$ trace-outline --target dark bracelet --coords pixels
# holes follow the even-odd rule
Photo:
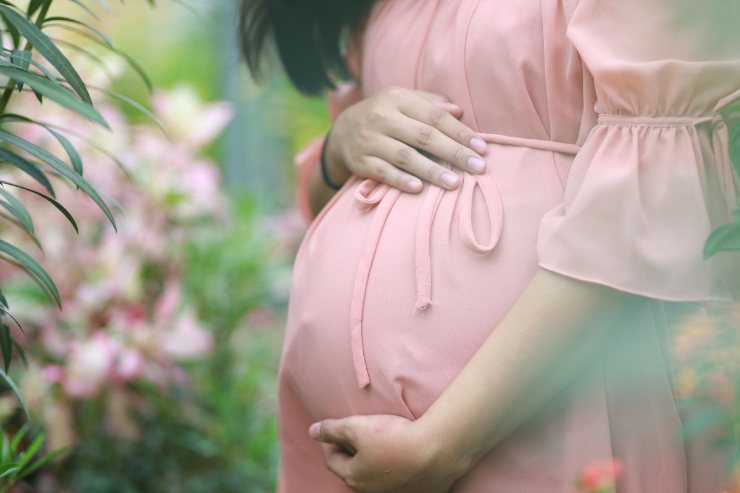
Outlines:
[[[329,176],[327,168],[326,159],[326,152],[328,145],[328,140],[331,133],[331,128],[325,136],[320,158],[320,167],[323,180],[327,186],[335,190],[339,190],[342,188],[342,184],[338,184],[332,180]]]

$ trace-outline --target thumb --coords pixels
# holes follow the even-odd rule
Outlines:
[[[309,435],[313,438],[325,443],[333,443],[343,445],[348,445],[355,450],[356,435],[352,427],[349,419],[345,418],[343,419],[326,419],[312,424],[309,429]]]

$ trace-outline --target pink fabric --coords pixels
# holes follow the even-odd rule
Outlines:
[[[483,135],[488,144],[486,174],[477,176],[449,167],[462,178],[462,187],[450,192],[428,184],[420,194],[406,194],[373,181],[351,178],[312,222],[296,258],[279,383],[280,493],[350,492],[324,465],[319,445],[306,434],[312,421],[356,414],[392,413],[417,419],[453,379],[505,315],[539,267],[636,294],[633,306],[616,320],[605,320],[615,336],[613,351],[495,448],[453,489],[457,493],[574,492],[572,478],[591,462],[618,456],[626,465],[617,493],[719,493],[724,487],[721,457],[707,450],[702,439],[684,443],[677,437],[684,417],[674,397],[675,365],[668,350],[672,322],[702,302],[737,299],[740,271],[736,255],[724,254],[702,261],[701,248],[711,229],[730,220],[739,188],[728,159],[727,116],[721,111],[740,96],[740,37],[734,35],[740,12],[724,0],[524,0],[382,0],[374,7],[363,37],[361,65],[362,95],[366,97],[391,84],[441,93],[464,109],[463,121]]]
[[[310,176],[319,164],[325,138],[321,136],[313,140],[301,149],[294,159],[297,177],[297,194],[296,199],[298,207],[305,221],[309,223],[315,218],[310,206],[309,194],[310,188]],[[326,95],[327,105],[332,123],[343,110],[362,99],[362,90],[360,85],[356,82],[339,83],[336,90],[328,91]]]

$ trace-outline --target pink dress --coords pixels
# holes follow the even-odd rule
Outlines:
[[[417,419],[430,406],[492,332],[539,268],[635,294],[633,306],[612,328],[620,337],[612,356],[600,360],[565,391],[505,439],[454,487],[455,493],[573,493],[573,477],[591,462],[619,456],[625,466],[618,493],[719,493],[727,487],[719,459],[698,440],[685,443],[677,436],[683,418],[676,403],[671,357],[665,341],[672,321],[700,303],[737,300],[740,262],[728,252],[702,260],[703,242],[713,228],[730,221],[740,188],[728,155],[728,126],[735,117],[723,110],[740,97],[740,4],[724,0],[381,0],[374,6],[362,40],[360,75],[363,97],[394,85],[442,93],[464,109],[463,121],[488,141],[487,172],[479,177],[454,169],[462,178],[461,188],[450,192],[427,184],[421,194],[407,194],[370,180],[350,179],[311,224],[296,258],[286,334],[279,375],[280,493],[342,493],[351,491],[324,466],[319,444],[308,437],[307,427],[316,420],[360,414],[391,413]]]

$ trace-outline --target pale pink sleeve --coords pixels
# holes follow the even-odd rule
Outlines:
[[[593,78],[598,122],[590,131],[570,169],[563,203],[546,213],[540,225],[537,248],[540,266],[567,276],[658,299],[681,301],[726,301],[739,299],[740,265],[737,252],[725,252],[703,259],[704,243],[712,230],[733,220],[732,210],[737,209],[740,182],[731,162],[729,130],[740,120],[740,2],[723,0],[580,0],[571,18],[566,34],[581,56],[585,69]]]
[[[326,98],[330,118],[332,122],[345,109],[363,98],[362,89],[360,81],[361,65],[361,55],[362,33],[350,40],[346,56],[348,67],[355,78],[355,81],[338,84],[335,90],[327,91]],[[297,204],[305,220],[309,223],[315,218],[311,209],[309,200],[310,184],[310,177],[313,171],[319,164],[324,141],[324,135],[313,140],[305,146],[295,155],[294,160],[297,176]]]

